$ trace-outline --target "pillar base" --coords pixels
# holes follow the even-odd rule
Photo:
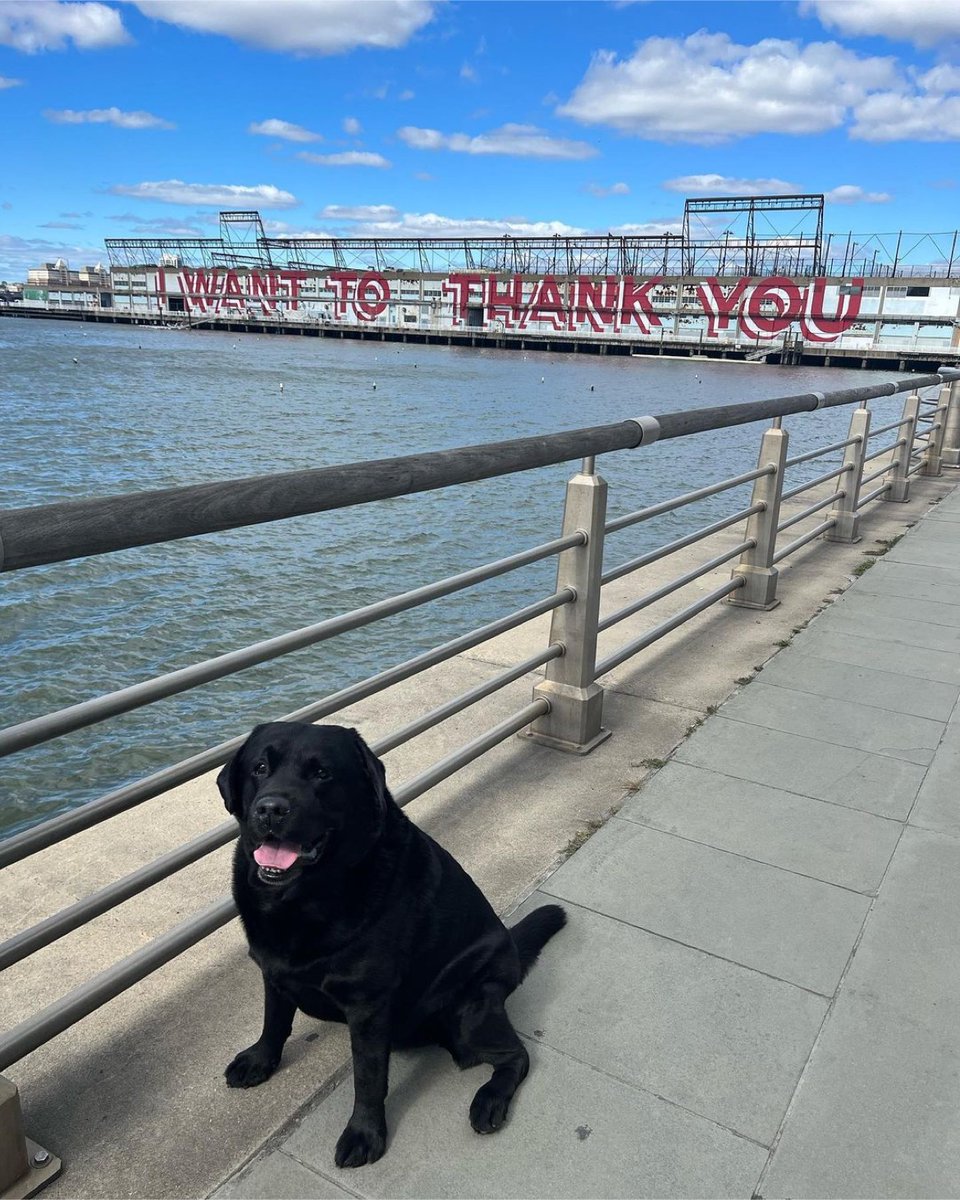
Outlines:
[[[548,699],[551,711],[538,719],[519,735],[569,753],[587,754],[608,738],[611,731],[602,727],[601,722],[604,690],[597,682],[583,687],[546,680],[533,688],[533,699]]]
[[[726,604],[758,610],[768,611],[776,607],[780,602],[776,597],[778,571],[774,568],[757,568],[745,566],[735,569],[732,573],[732,577],[741,576],[745,581],[744,585],[725,599]]]
[[[823,534],[823,540],[836,543],[854,544],[862,540],[859,530],[860,520],[860,514],[846,510],[835,510],[829,513],[829,518],[835,521],[834,526]]]
[[[612,731],[602,726],[600,730],[595,736],[585,743],[572,742],[530,729],[520,731],[517,736],[565,753],[570,753],[585,757],[611,736]]]
[[[883,495],[881,499],[886,502],[905,503],[909,502],[910,484],[910,480],[893,480],[887,492]]]

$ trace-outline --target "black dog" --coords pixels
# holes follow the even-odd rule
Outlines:
[[[380,1159],[386,1143],[385,1103],[390,1048],[436,1043],[446,1048],[461,1068],[488,1062],[495,1070],[473,1099],[468,1117],[477,1133],[490,1133],[503,1125],[511,1099],[528,1071],[529,1056],[504,1010],[504,999],[518,986],[546,941],[566,923],[560,906],[541,906],[508,931],[472,880],[452,856],[406,818],[386,787],[384,766],[354,729],[284,722],[258,726],[216,780],[228,810],[239,819],[241,833],[234,858],[233,889],[253,957],[262,970],[265,993],[264,1029],[258,1041],[236,1057],[225,1072],[231,1087],[256,1087],[276,1070],[297,1008],[314,1017],[348,1024],[356,1087],[353,1113],[336,1146],[335,1161],[339,1167],[354,1167]]]

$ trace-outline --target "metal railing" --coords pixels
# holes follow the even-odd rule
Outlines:
[[[561,537],[329,619],[0,730],[0,758],[545,560],[558,558],[555,592],[279,718],[309,722],[326,717],[548,612],[552,614],[548,644],[538,652],[388,734],[371,747],[382,755],[541,667],[545,671],[530,703],[394,791],[402,806],[519,731],[560,749],[586,753],[610,734],[602,725],[603,676],[720,600],[758,610],[777,604],[778,563],[819,537],[838,542],[857,541],[861,509],[872,500],[906,501],[912,474],[939,475],[942,463],[960,466],[960,371],[941,367],[940,372],[877,385],[644,417],[574,431],[392,459],[0,512],[0,570],[7,571],[406,495],[583,458],[581,470],[569,481]],[[757,468],[625,515],[606,519],[607,484],[596,471],[596,455],[765,420],[774,422],[762,436]],[[233,901],[224,897],[0,1036],[0,1072],[233,918]],[[231,819],[0,943],[0,969],[14,964],[233,840],[238,828]],[[0,842],[0,866],[10,865],[221,765],[243,743],[243,734]],[[700,501],[751,484],[750,503],[661,547],[604,569],[605,537]],[[745,526],[735,544],[600,618],[601,589],[734,526]],[[597,661],[597,635],[732,561],[730,578]],[[855,405],[847,438],[790,458],[783,416]],[[869,400],[907,392],[902,418],[871,430]],[[841,452],[841,462],[813,478],[785,488],[787,470]],[[781,504],[836,481],[835,489],[781,520]],[[778,544],[779,534],[827,509],[825,518],[788,543]],[[896,440],[872,449],[871,439],[896,431]],[[922,402],[919,391],[937,387],[936,399]],[[880,478],[880,486],[863,495],[863,487]],[[883,463],[866,474],[863,467],[879,458]],[[0,1191],[11,1184],[0,1171]]]

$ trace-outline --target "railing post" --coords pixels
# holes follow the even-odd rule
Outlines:
[[[754,481],[751,505],[764,504],[763,510],[748,517],[746,538],[755,541],[755,546],[743,552],[731,575],[744,577],[744,585],[731,595],[727,602],[733,605],[757,609],[770,610],[777,605],[776,591],[778,572],[773,563],[777,537],[788,437],[777,418],[774,426],[763,434],[758,461],[758,468],[769,467],[774,469]]]
[[[911,453],[913,448],[920,406],[919,392],[914,391],[907,396],[904,405],[898,443],[896,447],[885,479],[890,485],[880,499],[889,502],[907,503],[909,499],[910,483],[909,474]]]
[[[947,416],[950,400],[951,384],[945,383],[939,388],[937,403],[923,456],[923,466],[920,474],[927,476],[939,476],[942,472],[942,453]]]
[[[58,1175],[61,1169],[61,1161],[25,1136],[18,1090],[11,1080],[0,1074],[0,1197],[19,1200],[33,1195]]]
[[[941,453],[941,461],[944,466],[955,467],[960,466],[960,380],[956,380],[949,384],[950,392]]]
[[[845,543],[854,543],[860,540],[859,530],[860,518],[858,506],[870,428],[871,414],[866,408],[858,408],[852,414],[847,439],[857,439],[845,448],[843,463],[845,470],[838,482],[834,505],[828,516],[836,522],[833,527],[824,534],[824,540]]]
[[[563,551],[558,558],[557,590],[570,586],[576,593],[576,599],[556,609],[551,616],[550,642],[563,644],[565,654],[547,663],[544,681],[534,688],[534,699],[545,698],[550,702],[550,712],[534,721],[525,736],[553,748],[585,755],[610,736],[610,730],[601,727],[603,690],[595,681],[596,651],[607,493],[606,481],[594,472],[593,459],[586,459],[582,471],[567,483],[562,537],[581,531],[586,535],[585,544]]]

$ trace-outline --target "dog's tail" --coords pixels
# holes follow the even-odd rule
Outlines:
[[[509,930],[514,940],[520,959],[522,980],[536,961],[541,950],[547,941],[566,924],[566,913],[560,906],[552,904],[537,908]]]

